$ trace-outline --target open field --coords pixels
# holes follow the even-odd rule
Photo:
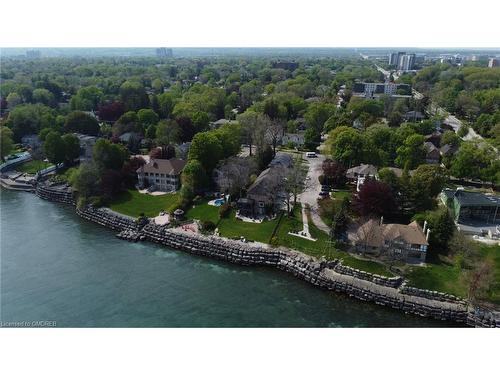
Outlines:
[[[157,196],[146,194],[142,194],[135,190],[127,190],[117,195],[108,205],[109,208],[117,212],[134,217],[138,217],[142,213],[149,217],[154,217],[158,215],[160,211],[165,210],[172,204],[174,203],[177,198],[178,194],[168,194]]]

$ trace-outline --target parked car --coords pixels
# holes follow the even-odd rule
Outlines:
[[[320,197],[323,198],[327,197],[329,196],[329,192],[327,191],[321,191],[319,194]]]
[[[306,157],[309,158],[316,158],[317,156],[315,152],[306,152]]]

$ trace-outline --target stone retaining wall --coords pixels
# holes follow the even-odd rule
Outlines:
[[[66,185],[61,184],[49,186],[44,182],[38,182],[35,191],[36,195],[43,199],[55,202],[63,203],[73,205],[77,205],[70,187]]]
[[[412,295],[440,301],[454,302],[459,303],[466,305],[467,303],[465,300],[450,294],[440,292],[436,291],[421,289],[413,287],[408,286],[403,284],[400,289],[403,294]]]
[[[119,232],[127,230],[136,231],[140,229],[137,224],[134,220],[123,217],[124,216],[113,215],[103,210],[93,208],[89,206],[83,209],[76,208],[76,213],[81,217],[85,219]]]
[[[103,210],[89,207],[75,210],[79,216],[119,232],[130,230],[139,232],[146,239],[176,249],[241,265],[262,265],[276,267],[316,286],[343,293],[355,298],[400,310],[404,312],[481,327],[500,327],[500,316],[496,313],[469,307],[459,300],[428,298],[428,295],[419,294],[405,286],[395,287],[399,280],[366,273],[342,265],[336,261],[322,261],[299,252],[281,247],[271,248],[213,236],[205,236],[188,232],[184,232],[149,223],[141,228],[134,220],[122,217]]]
[[[370,281],[377,284],[390,287],[397,288],[403,283],[404,279],[401,277],[385,277],[381,275],[374,274],[359,270],[348,266],[344,266],[340,261],[334,268],[335,271],[342,274],[347,275],[353,276],[361,279]]]

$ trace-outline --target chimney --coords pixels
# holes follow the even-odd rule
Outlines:
[[[380,226],[384,225],[383,224],[383,219],[384,219],[382,215],[380,221]]]
[[[427,229],[426,240],[427,242],[429,240],[430,230],[431,229]]]
[[[424,221],[423,232],[425,233],[427,226],[427,221],[426,220]]]

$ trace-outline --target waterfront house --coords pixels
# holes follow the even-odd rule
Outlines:
[[[470,224],[472,223],[488,225],[495,225],[500,224],[500,197],[494,195],[477,192],[466,191],[462,189],[453,190],[451,189],[444,189],[441,193],[440,198],[445,205],[451,209],[455,222],[459,223]]]
[[[406,261],[425,261],[426,254],[428,246],[429,228],[425,234],[425,224],[423,228],[415,221],[407,225],[401,224],[384,224],[383,219],[379,220],[371,219],[358,228],[356,232],[354,244],[357,251],[378,256],[385,256],[391,259]]]
[[[144,188],[151,187],[156,190],[169,192],[178,190],[181,184],[180,179],[181,172],[186,164],[186,160],[174,159],[150,159],[148,163],[142,166],[137,169],[138,183],[140,188]]]
[[[239,213],[244,216],[251,217],[261,217],[274,212],[282,208],[286,197],[284,190],[284,181],[288,168],[292,168],[293,162],[291,155],[284,153],[279,153],[271,162],[268,168],[263,171],[249,188],[245,198],[240,198],[237,202]]]

